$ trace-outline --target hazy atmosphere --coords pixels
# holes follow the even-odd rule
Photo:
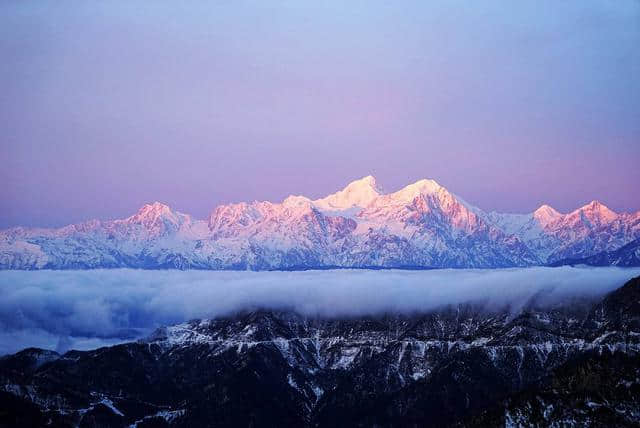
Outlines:
[[[28,2],[9,0],[0,3],[0,182],[0,226],[59,226],[91,218],[126,217],[146,202],[158,200],[203,219],[218,203],[258,199],[281,200],[289,194],[305,194],[313,199],[335,191],[353,179],[373,173],[385,189],[393,190],[421,178],[433,178],[468,201],[490,211],[529,212],[546,202],[563,212],[598,198],[613,209],[632,211],[639,207],[640,157],[640,1],[599,1],[450,2],[186,2]]]
[[[611,268],[541,268],[485,270],[380,271],[353,270],[285,272],[244,272],[109,270],[71,271],[0,271],[0,354],[10,353],[31,345],[58,350],[95,348],[101,345],[129,340],[149,333],[154,328],[203,317],[213,317],[256,308],[291,310],[310,316],[343,317],[380,314],[387,312],[408,314],[432,309],[441,305],[475,302],[497,309],[507,306],[514,312],[535,297],[537,302],[550,305],[574,297],[598,297],[622,285],[629,279],[640,274],[640,268],[627,269]]]

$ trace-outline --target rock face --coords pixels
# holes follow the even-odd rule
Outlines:
[[[574,259],[614,250],[640,237],[640,211],[632,214],[618,214],[596,201],[567,214],[561,214],[545,204],[532,214],[513,214],[487,213],[467,203],[432,180],[421,180],[393,193],[383,193],[373,177],[369,176],[351,183],[342,190],[319,200],[311,200],[303,196],[290,196],[280,203],[258,202],[223,205],[214,209],[207,220],[195,220],[160,203],[145,205],[134,215],[125,219],[106,221],[94,220],[57,229],[17,228],[0,231],[0,269],[82,269],[124,267],[142,268],[283,270],[340,267],[385,268],[484,268],[543,265],[570,258]]]
[[[573,301],[544,307],[534,298],[523,309],[462,305],[420,314],[338,319],[311,318],[288,312],[252,311],[212,320],[199,320],[160,329],[145,340],[86,352],[70,351],[63,355],[31,348],[0,360],[0,425],[5,426],[250,426],[544,426],[638,426],[640,415],[640,278],[636,278],[599,301]]]

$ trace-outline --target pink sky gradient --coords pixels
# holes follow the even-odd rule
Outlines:
[[[0,5],[0,227],[19,225],[58,226],[91,218],[127,217],[144,203],[158,200],[197,217],[205,217],[217,204],[245,200],[280,200],[292,193],[317,198],[340,189],[350,181],[372,173],[388,192],[421,178],[431,178],[485,211],[529,212],[545,202],[564,212],[597,198],[618,211],[640,210],[640,3],[634,0],[547,2],[349,2],[188,2],[25,2],[9,0]]]

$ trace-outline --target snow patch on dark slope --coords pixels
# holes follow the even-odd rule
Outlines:
[[[14,352],[24,347],[35,346],[63,351],[70,348],[89,349],[139,337],[159,326],[180,323],[190,319],[215,317],[253,308],[289,310],[308,316],[349,317],[387,313],[409,314],[418,311],[430,310],[442,305],[473,302],[489,307],[512,308],[516,311],[534,298],[549,305],[575,298],[596,298],[615,288],[631,277],[640,274],[640,269],[604,268],[537,267],[494,270],[469,270],[451,269],[420,271],[388,270],[336,270],[281,272],[248,272],[109,269],[74,271],[0,271],[0,353]]]
[[[0,359],[0,424],[18,426],[100,426],[134,426],[289,426],[312,427],[371,426],[635,426],[640,425],[640,278],[635,278],[602,298],[578,298],[558,300],[530,299],[517,309],[481,304],[451,304],[418,312],[334,317],[301,314],[294,311],[252,310],[160,328],[144,340],[86,352],[70,351],[64,354],[31,349]]]

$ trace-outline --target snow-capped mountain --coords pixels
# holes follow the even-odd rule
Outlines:
[[[290,196],[278,204],[269,201],[222,205],[215,208],[207,220],[196,220],[158,202],[144,206],[134,215],[124,219],[105,221],[94,220],[57,229],[13,228],[0,232],[0,269],[14,269],[127,267],[148,268],[248,269],[256,270],[343,267],[409,268],[470,267],[487,268],[547,264],[561,259],[587,257],[602,251],[614,250],[640,236],[640,212],[619,215],[597,201],[564,215],[546,205],[529,214],[488,213],[464,201],[433,180],[421,180],[394,192],[384,194],[373,176],[367,176],[324,198],[312,200],[303,196]]]
[[[460,426],[478,427],[497,426],[639,426],[640,414],[640,278],[636,278],[599,300],[584,299],[551,304],[541,295],[519,308],[465,303],[422,313],[336,318],[307,317],[294,312],[256,310],[160,328],[144,340],[88,351],[70,351],[64,354],[33,348],[0,358],[0,426],[215,427],[257,426],[335,427]]]
[[[604,251],[588,257],[576,259],[565,259],[559,260],[553,263],[554,266],[567,265],[579,265],[581,264],[595,266],[610,266],[631,267],[640,266],[640,238],[629,243],[614,251]]]
[[[586,257],[604,251],[609,251],[617,249],[640,236],[640,212],[618,214],[613,211],[598,201],[594,201],[567,214],[561,214],[548,205],[543,205],[531,214],[499,214],[494,212],[487,215],[488,220],[507,233],[517,236],[545,262],[550,263],[561,259]]]

